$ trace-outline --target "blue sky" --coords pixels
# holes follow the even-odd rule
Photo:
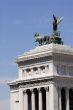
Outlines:
[[[46,34],[51,35],[52,33],[52,15],[55,14],[55,15],[60,17],[62,16],[64,17],[62,22],[59,27],[60,32],[61,30],[61,35],[65,44],[67,45],[71,45],[73,47],[73,9],[73,0],[0,0],[0,110],[10,110],[9,105],[9,88],[6,84],[2,84],[3,81],[7,80],[16,79],[18,75],[18,70],[17,65],[15,62],[15,58],[16,60],[17,56],[35,47],[35,42],[34,36],[33,38],[35,32],[38,32],[42,34]]]

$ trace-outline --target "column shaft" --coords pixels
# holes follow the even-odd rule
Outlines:
[[[40,89],[39,88],[38,94],[39,92],[39,110],[42,110],[42,93]]]
[[[46,110],[49,110],[49,88],[47,88],[49,87],[45,88],[46,92]]]
[[[66,88],[66,110],[69,110],[69,90],[70,89]]]
[[[61,99],[61,90],[60,86],[58,90],[59,96],[59,110],[62,110],[62,106]]]
[[[28,110],[28,95],[26,91],[24,91],[24,110]]]
[[[31,92],[31,100],[32,106],[32,110],[35,110],[35,94],[33,90]]]

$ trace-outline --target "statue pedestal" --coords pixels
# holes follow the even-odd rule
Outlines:
[[[73,48],[72,48],[68,46],[64,45],[52,44],[53,43],[46,45],[37,47],[25,53],[18,57],[16,61],[18,65],[19,69],[19,78],[9,83],[10,89],[10,96],[11,110],[35,110],[36,108],[40,110],[61,110],[62,107],[63,109],[64,110],[65,110],[64,107],[68,110],[69,110],[69,105],[71,109],[73,106],[72,104],[73,100],[72,95],[73,97]],[[70,93],[70,99],[69,96],[69,91]],[[70,101],[71,103],[68,102]]]

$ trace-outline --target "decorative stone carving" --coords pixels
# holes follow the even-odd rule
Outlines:
[[[67,66],[63,65],[61,67],[61,73],[62,75],[66,75],[66,67]]]
[[[57,73],[60,75],[66,75],[67,74],[66,71],[66,66],[64,65],[57,65]]]
[[[14,94],[14,98],[15,96],[14,91],[19,90],[21,91],[21,94],[19,94],[19,101],[18,106],[19,106],[18,110],[28,110],[28,105],[29,107],[28,100],[29,98],[32,99],[31,103],[32,101],[33,110],[35,110],[34,100],[35,96],[39,96],[39,109],[42,110],[43,105],[42,104],[42,98],[45,99],[42,97],[42,93],[44,93],[46,102],[46,110],[58,110],[59,105],[58,101],[58,87],[69,87],[73,88],[73,75],[72,77],[73,71],[73,67],[72,69],[73,61],[73,48],[63,45],[54,44],[51,44],[42,46],[38,47],[34,48],[36,49],[31,50],[28,52],[18,57],[17,62],[19,66],[19,71],[20,74],[18,79],[11,82],[9,84],[11,92],[12,102],[13,100],[11,107],[12,109],[10,110],[17,110],[12,108],[14,107],[12,106],[16,106],[18,105],[14,105],[14,100],[12,96],[12,92]],[[70,76],[67,75],[66,71],[67,67],[67,64],[70,65],[69,72],[69,74]],[[56,70],[55,65],[57,65],[57,72]],[[34,92],[34,90],[37,90],[37,92]],[[49,91],[48,89],[49,86]],[[23,91],[23,96],[22,94]],[[61,103],[61,98],[60,101]],[[56,75],[55,73],[56,71]],[[28,90],[28,94],[27,92]],[[37,89],[38,88],[40,89]],[[38,101],[38,98],[37,99]],[[61,110],[61,107],[60,108]]]
[[[73,66],[70,66],[69,69],[69,75],[72,76],[73,76]]]

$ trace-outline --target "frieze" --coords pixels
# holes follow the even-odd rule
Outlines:
[[[11,90],[12,89],[16,89],[17,87],[17,89],[23,87],[28,87],[32,86],[30,87],[35,86],[39,86],[44,84],[48,84],[53,81],[53,78],[47,78],[49,79],[44,79],[38,80],[38,79],[33,81],[23,82],[25,81],[21,82],[18,82],[18,84],[15,83],[14,85],[10,85]]]
[[[31,87],[38,86],[47,85],[51,83],[56,83],[54,84],[61,85],[66,84],[66,85],[70,84],[73,85],[72,81],[73,83],[73,77],[66,77],[62,76],[64,77],[60,76],[52,76],[54,77],[41,79],[32,80],[24,82],[25,81],[18,82],[18,84],[15,83],[14,85],[10,85],[11,90],[12,89],[16,89],[20,88],[24,87],[23,88],[27,87]]]
[[[24,88],[35,87],[36,88],[37,86],[41,86],[45,87],[43,86],[48,85],[55,82],[51,81],[49,81],[47,82],[36,83],[30,84],[25,85],[23,84],[18,87],[20,88]]]

